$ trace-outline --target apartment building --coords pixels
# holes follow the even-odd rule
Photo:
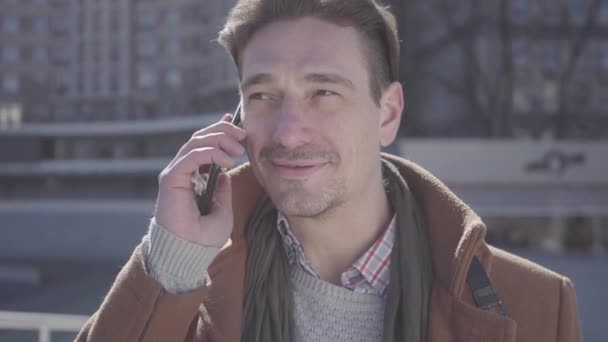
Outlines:
[[[52,100],[52,94],[48,91],[52,87],[53,77],[53,67],[51,61],[53,50],[53,36],[51,28],[51,8],[48,1],[41,0],[19,1],[1,0],[0,5],[0,127],[13,123],[18,123],[25,119],[23,112],[42,119],[49,119],[48,107]]]
[[[28,122],[66,122],[147,119],[193,115],[225,108],[227,103],[234,104],[237,98],[234,68],[230,60],[214,40],[232,3],[228,1],[203,2],[192,0],[167,1],[163,0],[38,0],[13,1],[1,0],[0,6],[0,122],[7,126]]]

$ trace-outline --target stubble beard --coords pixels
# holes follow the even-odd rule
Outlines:
[[[311,218],[317,218],[326,215],[330,212],[344,203],[345,193],[345,186],[339,181],[333,181],[322,189],[316,192],[306,188],[303,181],[288,181],[288,184],[283,184],[282,189],[275,191],[269,190],[269,196],[280,212],[287,216],[291,216]]]
[[[252,160],[256,176],[279,211],[288,216],[294,216],[312,218],[321,216],[328,213],[333,209],[340,206],[344,202],[346,191],[344,180],[332,178],[332,171],[341,164],[339,153],[330,147],[319,145],[315,146],[311,145],[289,150],[278,144],[272,144],[263,148],[258,156]],[[272,173],[264,174],[264,165],[272,169],[270,160],[274,157],[290,160],[319,158],[329,162],[323,167],[334,169],[321,171],[326,173],[322,176],[327,178],[320,188],[311,189],[306,186],[307,180],[282,179],[272,178]]]

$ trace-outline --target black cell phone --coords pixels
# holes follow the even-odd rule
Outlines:
[[[207,185],[205,189],[202,194],[198,197],[197,202],[198,207],[201,215],[206,215],[210,212],[212,204],[212,200],[215,189],[217,184],[217,180],[220,173],[221,169],[218,165],[212,164],[208,171],[208,175]],[[239,126],[241,122],[241,104],[240,102],[235,111],[235,113],[231,122],[234,126]]]

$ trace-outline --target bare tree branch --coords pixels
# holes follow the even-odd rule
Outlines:
[[[491,118],[489,108],[485,108],[479,94],[483,91],[487,97],[491,92],[490,83],[481,66],[478,52],[475,48],[474,34],[460,38],[458,41],[464,60],[464,91],[465,89],[464,99],[469,103],[471,110],[471,114],[478,119],[484,128],[486,135],[492,135],[492,130]],[[456,31],[462,26],[457,24],[452,16],[453,10],[447,0],[437,0],[433,7],[443,20],[448,31]],[[478,0],[472,0],[471,8],[475,9],[479,7]],[[472,31],[476,31],[476,27],[471,27]]]
[[[464,87],[457,83],[444,77],[438,73],[434,71],[428,71],[421,74],[424,76],[440,85],[442,87],[451,95],[464,97],[468,96],[468,90]]]
[[[509,0],[500,0],[499,9],[499,33],[501,44],[501,66],[498,77],[497,86],[496,106],[492,106],[493,111],[497,116],[495,131],[495,135],[502,136],[511,136],[512,132],[512,119],[514,80],[512,43],[512,24],[508,14],[509,12]]]
[[[585,21],[577,35],[570,52],[568,60],[564,71],[561,75],[559,83],[559,106],[557,115],[556,130],[556,138],[561,139],[565,138],[567,133],[568,111],[569,113],[567,93],[568,91],[568,86],[571,80],[573,72],[575,68],[579,58],[582,54],[592,31],[596,24],[597,14],[602,3],[602,0],[594,0],[587,9]]]

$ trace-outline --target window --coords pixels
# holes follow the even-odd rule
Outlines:
[[[78,93],[80,94],[84,94],[86,90],[85,91],[84,76],[84,72],[80,71],[77,74],[77,81],[76,88]]]
[[[198,80],[201,84],[205,85],[209,83],[211,80],[211,72],[209,67],[205,66],[204,66],[200,68],[198,74],[199,78]]]
[[[67,71],[59,70],[58,69],[55,77],[54,84],[55,94],[59,95],[60,96],[64,96],[68,94],[70,86],[70,79],[68,75],[69,75]]]
[[[33,29],[35,32],[42,33],[46,32],[48,28],[48,22],[46,18],[44,17],[35,17],[33,20]]]
[[[528,11],[529,11],[528,0],[515,0],[512,2],[513,6],[513,11],[514,19],[519,22],[523,22],[527,19]]]
[[[181,73],[179,69],[172,69],[168,71],[167,72],[165,76],[166,78],[165,80],[167,85],[172,88],[179,88],[181,85]]]
[[[179,10],[176,8],[171,8],[166,12],[166,16],[165,18],[166,24],[172,26],[179,25],[181,20],[181,16]]]
[[[608,3],[604,1],[600,6],[598,20],[599,18],[599,21],[605,24],[608,24]]]
[[[559,24],[562,8],[562,6],[553,2],[553,1],[549,0],[549,1],[542,3],[541,12],[541,17],[547,24],[554,25]]]
[[[96,10],[91,13],[92,19],[92,21],[93,31],[96,32],[96,33],[101,31],[101,10]]]
[[[517,66],[523,66],[527,64],[528,60],[528,47],[526,42],[522,40],[516,40],[513,44],[512,48],[514,63]]]
[[[71,1],[69,0],[52,0],[51,3],[52,6],[59,7],[67,7],[69,6]]]
[[[2,79],[2,89],[7,93],[11,93],[13,94],[18,92],[20,87],[20,80],[18,75],[13,73],[9,73],[4,75]]]
[[[110,59],[112,62],[116,62],[120,60],[119,46],[118,46],[115,44],[113,44],[110,50]]]
[[[155,40],[151,39],[147,38],[149,39],[142,39],[138,41],[138,56],[141,58],[150,58],[154,57],[157,53],[157,43]]]
[[[35,46],[37,47],[34,47],[32,52],[33,58],[34,61],[42,63],[47,61],[48,56],[47,55],[47,48],[45,47]]]
[[[137,116],[141,118],[150,118],[154,117],[158,115],[158,108],[156,104],[154,103],[144,103],[139,107],[138,111]]]
[[[138,19],[137,17],[138,23],[138,27],[141,28],[151,28],[155,26],[153,25],[156,25],[158,19],[157,12],[156,12],[151,9],[147,9],[139,12]]]
[[[19,59],[19,49],[17,46],[13,45],[4,45],[2,49],[2,59],[6,62],[17,62]]]
[[[64,96],[67,95],[69,89],[67,84],[62,83],[58,83],[55,88],[55,91],[56,95],[60,96]]]
[[[19,126],[22,121],[22,108],[21,104],[17,103],[0,103],[0,128],[5,128]]]
[[[48,73],[44,72],[37,72],[32,75],[33,80],[37,83],[42,86],[46,86],[46,84],[48,81],[49,80]]]
[[[586,13],[586,7],[585,0],[570,0],[570,5],[571,17],[576,24],[581,24],[585,21]]]
[[[574,81],[572,87],[567,95],[568,101],[573,105],[577,107],[577,111],[581,112],[588,109],[590,97],[590,93],[591,87],[588,81],[578,80],[580,81]]]
[[[55,16],[53,19],[52,23],[53,27],[55,33],[58,34],[64,35],[69,33],[71,29],[73,19],[71,17],[63,16]]]
[[[156,87],[157,83],[157,74],[154,70],[143,68],[139,70],[139,72],[138,83],[140,88],[145,89],[150,89]]]
[[[608,70],[608,47],[606,46],[602,46],[600,49],[600,54],[599,52],[600,57],[599,62],[600,67],[605,70]]]
[[[111,11],[110,22],[110,29],[114,32],[119,32],[121,28],[121,20],[120,11],[116,9]]]
[[[13,16],[4,16],[2,26],[3,31],[13,33],[17,32],[19,29],[19,20],[17,17]]]
[[[516,87],[513,92],[513,101],[514,109],[517,111],[525,112],[529,111],[531,106],[530,107],[529,97],[527,93],[525,88],[521,87]]]
[[[92,92],[95,94],[99,94],[101,90],[101,80],[100,73],[96,68],[92,73]]]
[[[64,44],[60,44],[54,49],[53,53],[54,61],[59,64],[68,63],[70,62],[70,51],[69,46],[68,46]]]
[[[179,55],[181,48],[181,46],[180,41],[174,38],[169,40],[165,43],[165,53],[170,56],[175,56]]]
[[[529,102],[532,110],[533,110],[535,114],[537,114],[542,111],[544,102],[543,94],[537,89],[535,89],[532,93],[532,91],[527,94],[529,98]]]
[[[119,92],[119,85],[118,78],[115,72],[110,75],[109,86],[109,91],[113,94],[118,94]]]
[[[557,82],[552,80],[545,80],[543,87],[544,107],[545,111],[549,112],[553,112],[557,111],[558,107],[558,89]]]
[[[543,53],[544,65],[545,68],[551,71],[558,71],[560,66],[558,46],[553,42],[548,42],[544,47]]]

